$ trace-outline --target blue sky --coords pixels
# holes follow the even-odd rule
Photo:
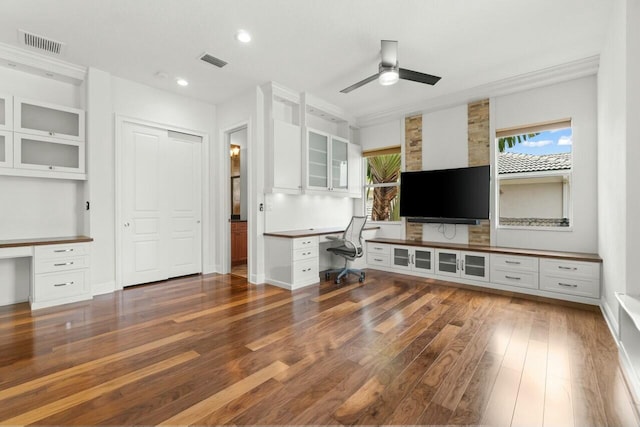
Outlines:
[[[572,132],[571,128],[560,129],[542,132],[537,136],[522,142],[511,148],[505,148],[506,152],[540,155],[546,154],[569,153],[572,149]]]

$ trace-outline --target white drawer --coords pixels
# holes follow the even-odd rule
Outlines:
[[[34,255],[37,260],[51,258],[63,258],[87,255],[89,254],[89,243],[73,243],[71,244],[49,245],[35,246],[34,251]]]
[[[367,252],[371,254],[376,254],[387,255],[387,257],[390,253],[390,246],[386,244],[382,244],[373,242],[367,244]]]
[[[528,288],[533,289],[538,289],[538,272],[522,271],[513,271],[498,269],[496,269],[492,266],[490,278],[491,282],[499,284]]]
[[[494,268],[499,269],[519,271],[527,271],[538,272],[538,258],[532,257],[499,254],[491,254],[491,266]]]
[[[389,254],[369,253],[367,255],[367,263],[370,265],[388,266],[390,265],[389,258]]]
[[[314,236],[310,237],[293,239],[293,248],[294,250],[312,247],[317,247],[319,243],[318,242],[318,238],[317,236]]]
[[[599,298],[600,292],[599,280],[591,279],[555,276],[549,275],[541,275],[540,280],[540,289],[555,292],[586,297]]]
[[[293,284],[314,281],[319,281],[319,267],[318,258],[313,259],[298,261],[293,263]]]
[[[87,270],[76,270],[67,272],[46,274],[35,275],[34,292],[33,300],[38,302],[42,301],[60,299],[83,294],[85,291]]]
[[[311,247],[300,249],[294,250],[293,255],[293,260],[296,261],[314,258],[318,258],[318,246],[313,246],[315,247]]]
[[[568,277],[580,277],[599,280],[600,263],[591,262],[569,261],[556,259],[540,259],[540,268],[541,274],[548,275]]]
[[[80,269],[89,268],[89,256],[82,256],[80,257],[74,257],[55,259],[44,259],[46,260],[36,259],[34,267],[36,274]]]

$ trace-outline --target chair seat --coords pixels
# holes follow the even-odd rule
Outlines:
[[[358,248],[357,253],[354,248],[352,248],[342,245],[344,246],[333,247],[327,248],[327,251],[331,252],[337,255],[342,254],[350,256],[354,256],[359,255],[362,253],[362,248]]]

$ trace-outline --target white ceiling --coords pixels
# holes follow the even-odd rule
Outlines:
[[[1,0],[0,41],[18,46],[17,30],[22,29],[66,43],[66,51],[60,59],[80,65],[95,67],[127,79],[218,104],[259,84],[272,80],[299,91],[306,91],[343,108],[355,116],[362,116],[431,99],[506,78],[588,57],[600,53],[612,3],[608,0],[242,0]],[[400,67],[442,76],[442,80],[434,87],[407,81],[385,88],[373,82],[348,94],[338,93],[344,88],[376,72],[381,39],[398,40]],[[205,51],[228,62],[226,67],[218,69],[197,59]],[[233,37],[239,28],[248,29],[254,38],[249,45],[241,45]],[[176,86],[174,79],[180,75],[191,83],[185,88]],[[167,73],[170,78],[158,79],[154,74],[160,71]]]

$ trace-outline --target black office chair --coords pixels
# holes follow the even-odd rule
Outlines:
[[[366,223],[366,217],[353,216],[347,228],[344,232],[341,238],[328,235],[328,239],[341,243],[339,246],[331,247],[326,250],[345,259],[345,266],[341,269],[330,270],[326,272],[325,277],[328,280],[333,273],[339,273],[335,280],[335,284],[340,284],[341,279],[348,274],[359,275],[359,282],[363,282],[365,278],[365,273],[361,269],[348,268],[348,262],[354,260],[363,256],[362,232]]]

